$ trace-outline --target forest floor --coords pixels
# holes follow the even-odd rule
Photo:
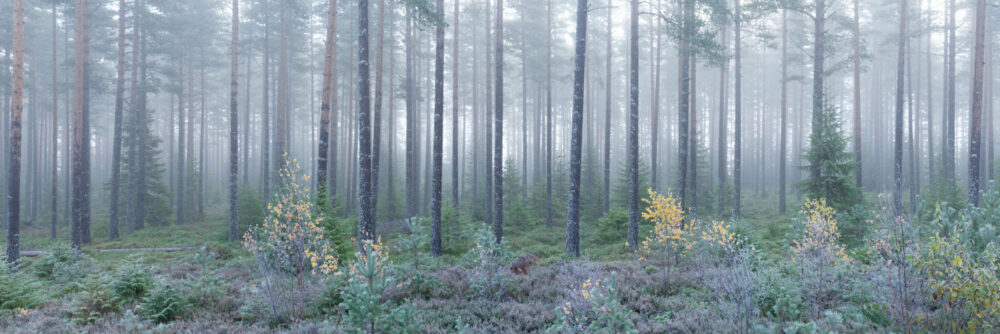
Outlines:
[[[808,316],[802,297],[783,290],[795,286],[793,268],[787,265],[789,238],[796,206],[789,204],[789,214],[778,215],[774,199],[749,199],[744,219],[732,227],[761,250],[759,278],[764,291],[752,307],[727,297],[719,282],[738,282],[731,271],[696,260],[640,260],[637,254],[626,252],[623,231],[614,231],[610,238],[595,219],[581,223],[581,260],[564,257],[565,228],[562,219],[547,228],[543,220],[507,221],[505,239],[510,258],[530,253],[538,259],[518,271],[508,264],[493,265],[476,260],[475,222],[458,223],[466,226],[444,225],[445,256],[435,259],[404,247],[413,243],[403,235],[384,236],[393,279],[380,299],[386,309],[376,332],[486,333],[594,331],[595,325],[647,333],[686,332],[811,332],[818,328],[836,332],[881,331],[887,316],[868,311],[862,295],[823,305],[824,313]],[[291,317],[268,317],[276,303],[261,296],[263,277],[251,253],[240,243],[227,242],[227,224],[223,210],[207,210],[205,219],[180,226],[150,226],[112,242],[107,239],[105,218],[94,217],[93,243],[84,247],[82,256],[73,256],[65,245],[48,240],[48,227],[29,225],[23,228],[22,250],[47,251],[45,255],[23,258],[20,270],[0,273],[0,304],[8,303],[0,314],[0,333],[135,333],[238,333],[255,332],[336,333],[353,329],[342,289],[348,284],[345,274],[299,286],[297,293],[309,296],[293,302]],[[99,252],[103,249],[191,247],[189,251],[166,252]],[[643,222],[640,235],[648,235],[653,227]],[[615,298],[595,299],[606,294]],[[69,232],[60,225],[60,234]]]

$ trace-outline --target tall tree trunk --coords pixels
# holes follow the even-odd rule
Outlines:
[[[382,81],[383,73],[384,28],[384,24],[385,18],[384,9],[386,2],[378,0],[378,31],[377,40],[375,92],[372,114],[372,155],[371,188],[372,194],[371,207],[374,213],[377,213],[378,205],[379,173],[381,154],[382,111],[383,89]]]
[[[57,237],[58,205],[58,127],[58,80],[57,78],[58,70],[56,50],[58,28],[57,23],[57,3],[53,2],[52,7],[52,113],[52,122],[51,126],[52,134],[50,158],[51,160],[51,191],[50,206],[51,214],[50,239],[54,241]]]
[[[693,15],[694,0],[682,0],[682,18],[679,50],[680,74],[678,108],[678,121],[679,133],[678,138],[679,192],[682,208],[687,208],[688,162],[689,139],[690,99],[690,67],[691,61],[690,38]]]
[[[718,156],[717,160],[718,168],[718,190],[717,217],[721,218],[724,214],[725,200],[725,188],[727,181],[727,145],[728,101],[728,87],[729,61],[725,60],[721,66],[719,83],[720,85],[720,100],[718,122],[718,135],[717,152]],[[727,31],[722,31],[723,47],[728,49],[729,44]]]
[[[179,85],[178,87],[179,91],[177,95],[178,99],[178,135],[176,165],[176,213],[175,218],[177,226],[185,223],[185,216],[187,212],[185,208],[186,179],[185,174],[186,166],[185,161],[186,155],[185,138],[186,122],[184,98],[184,55],[179,55],[179,68],[178,75]],[[182,36],[180,43],[181,49],[184,49],[184,41]]]
[[[602,213],[607,214],[610,209],[610,187],[611,153],[611,134],[612,90],[611,86],[612,80],[611,74],[612,64],[612,8],[606,8],[607,14],[607,32],[605,50],[606,55],[605,60],[605,115],[603,171],[603,209]],[[650,123],[658,124],[657,108],[654,107],[653,112],[654,116]],[[654,157],[652,165],[656,166],[656,161]],[[654,129],[653,136],[657,133]],[[654,138],[653,143],[657,142]],[[655,181],[655,172],[653,174]],[[653,152],[657,152],[654,148]],[[656,184],[654,180],[653,184]]]
[[[821,138],[821,125],[819,121],[819,115],[824,105],[824,94],[823,90],[824,84],[825,37],[825,19],[826,11],[825,0],[816,0],[815,5],[814,25],[813,66],[812,123],[812,138]],[[821,172],[819,165],[814,164],[809,166],[812,179],[819,179]],[[819,143],[811,143],[810,147],[816,147]]]
[[[358,234],[359,250],[363,250],[363,243],[367,240],[375,240],[375,211],[372,205],[374,196],[372,186],[372,154],[370,108],[370,82],[368,16],[368,0],[359,0],[358,5],[358,102],[358,125],[359,147],[358,151],[359,167],[359,191]]]
[[[459,166],[463,165],[463,160],[459,158],[459,107],[458,102],[459,88],[458,89],[459,64],[459,0],[454,0],[453,37],[453,56],[452,79],[453,83],[452,94],[452,160],[452,206],[458,209],[459,203],[459,191],[461,183],[459,177]]]
[[[89,187],[90,183],[89,158],[90,145],[89,124],[89,13],[88,0],[77,0],[76,5],[75,71],[74,96],[74,128],[73,151],[73,218],[71,244],[75,248],[79,249],[81,245],[89,243],[90,213]]]
[[[983,100],[985,53],[985,17],[986,9],[985,0],[977,0],[974,57],[974,70],[972,88],[973,97],[970,121],[969,185],[968,203],[972,206],[978,206],[979,201],[981,138],[981,122],[983,106]]]
[[[415,54],[413,37],[413,11],[410,6],[406,6],[405,53],[405,77],[406,97],[405,101],[406,115],[406,140],[405,171],[406,205],[406,219],[414,218],[418,213],[419,207],[417,194],[419,186],[418,174],[417,131],[416,120],[417,116],[415,96],[414,59]]]
[[[317,173],[318,183],[321,192],[327,192],[328,196],[334,191],[332,187],[329,187],[328,176],[328,165],[331,123],[331,106],[335,105],[333,100],[336,88],[333,85],[334,78],[333,74],[335,65],[335,57],[337,0],[329,0],[328,3],[326,37],[324,57],[324,64],[322,89],[321,108],[320,134],[318,150],[318,168]],[[320,203],[320,205],[332,205],[334,202],[331,196],[328,203]],[[336,127],[336,120],[334,117],[332,125]]]
[[[274,153],[275,165],[274,170],[277,171],[276,179],[277,185],[284,186],[284,181],[281,176],[281,170],[285,168],[290,159],[287,140],[288,136],[288,121],[289,114],[288,105],[289,101],[288,62],[287,39],[288,41],[287,7],[286,0],[280,0],[279,12],[280,28],[280,37],[276,110],[276,126],[274,140]]]
[[[639,204],[638,173],[639,160],[638,143],[638,125],[639,121],[638,108],[638,52],[638,0],[632,0],[630,7],[630,25],[629,78],[629,110],[628,133],[628,172],[629,182],[627,248],[633,251],[638,248],[638,222],[640,218],[638,208]]]
[[[201,222],[204,218],[204,205],[205,201],[204,181],[206,164],[205,159],[206,147],[205,143],[206,127],[206,105],[205,74],[205,62],[204,47],[200,47],[200,99],[200,118],[199,136],[198,177],[198,218]],[[236,159],[238,165],[238,142],[237,145],[237,154]]]
[[[900,8],[899,33],[898,37],[897,80],[895,102],[895,119],[894,164],[894,181],[893,208],[895,217],[901,217],[903,212],[902,203],[903,189],[903,147],[904,87],[904,71],[906,58],[906,47],[907,33],[906,28],[907,0],[901,0]]]
[[[238,203],[237,196],[238,186],[237,182],[238,172],[238,156],[239,152],[238,139],[238,71],[239,49],[239,0],[233,0],[232,13],[231,54],[230,96],[229,143],[229,229],[228,233],[230,242],[234,242],[239,239],[238,222]],[[204,135],[205,130],[203,125],[202,132]],[[202,140],[204,144],[204,136]]]
[[[861,66],[860,43],[859,0],[854,0],[854,10],[853,43],[853,138],[853,144],[855,167],[855,184],[859,189],[863,189],[862,170],[861,111],[861,84],[860,80]]]
[[[503,90],[504,86],[503,75],[503,9],[503,0],[496,0],[496,24],[495,41],[496,45],[495,56],[495,110],[494,115],[495,119],[494,126],[494,176],[494,211],[493,230],[495,239],[498,244],[502,242],[503,234],[503,135]]]
[[[263,73],[262,80],[262,103],[261,150],[260,150],[262,158],[261,172],[262,194],[263,198],[269,198],[271,181],[270,176],[271,163],[270,158],[271,153],[270,148],[270,115],[269,113],[270,101],[269,95],[270,91],[270,47],[269,43],[270,37],[270,21],[269,0],[263,0],[264,6],[262,13],[265,16],[264,21],[263,62],[262,69]],[[336,189],[335,184],[335,179],[331,178],[330,183],[331,198],[335,193]],[[334,144],[332,149],[336,150],[336,144]],[[335,81],[333,87],[336,87]],[[336,74],[332,77],[336,78]]]
[[[955,135],[955,103],[956,49],[956,22],[955,13],[956,9],[955,0],[950,0],[948,5],[949,9],[948,18],[948,26],[947,79],[947,97],[945,143],[945,158],[944,167],[946,175],[946,180],[949,186],[955,186]]]
[[[734,83],[734,149],[733,172],[733,219],[738,220],[741,216],[741,175],[742,153],[742,115],[741,108],[742,101],[741,43],[741,18],[742,12],[740,6],[740,0],[734,0],[734,12],[736,13],[734,23],[734,72],[735,76]]]
[[[552,198],[552,156],[553,151],[552,94],[551,72],[552,50],[552,0],[547,0],[546,45],[546,155],[546,227],[551,228],[553,221]],[[567,225],[567,252],[573,254],[578,254],[579,243],[578,236],[579,186],[577,181],[576,189],[577,197],[576,219],[570,220],[577,223]],[[586,25],[586,0],[578,0],[577,18],[578,24],[577,31],[578,41],[581,35],[585,41],[585,29],[581,33],[581,21],[582,19],[584,29]],[[569,230],[571,227],[577,229],[577,232],[573,232],[572,250],[570,246],[570,234]],[[578,54],[577,57],[585,57],[585,54]],[[579,162],[577,162],[577,170],[579,167]],[[570,212],[575,211],[571,208]],[[581,14],[584,18],[580,18]]]
[[[689,196],[689,200],[687,204],[687,218],[693,223],[697,218],[697,180],[698,158],[698,152],[697,107],[697,88],[696,84],[697,72],[697,67],[696,56],[692,54],[690,58],[690,93],[689,97],[690,101],[689,122],[689,126],[688,130],[689,134],[689,158],[688,163],[690,183]]]
[[[570,166],[569,197],[567,218],[566,249],[567,256],[579,257],[580,193],[583,121],[584,93],[584,83],[586,59],[587,17],[588,4],[587,0],[577,0],[575,53],[574,68],[573,102],[572,123],[572,137],[570,145]],[[549,127],[549,164],[551,165],[551,100],[548,107]],[[548,94],[551,99],[551,83],[549,83]],[[551,180],[551,167],[549,165],[548,176]],[[551,2],[548,10],[551,16]],[[551,59],[551,49],[549,51]]]
[[[433,163],[431,216],[432,220],[430,249],[433,256],[438,257],[442,254],[441,235],[442,186],[443,126],[443,109],[444,91],[443,87],[444,57],[444,23],[438,23],[435,30],[435,66],[434,73],[435,79],[434,90],[433,141],[432,145],[433,153]],[[443,0],[436,0],[436,10],[438,17],[444,18]]]
[[[148,117],[146,107],[148,97],[146,88],[147,82],[147,39],[145,33],[140,32],[137,36],[139,40],[139,51],[140,55],[139,68],[139,84],[137,110],[137,118],[136,125],[138,134],[137,153],[137,162],[136,213],[135,229],[143,229],[146,215],[146,208],[145,203],[147,182],[146,179],[146,169],[149,163],[147,160],[147,144],[149,140],[149,134]],[[142,27],[139,23],[143,13],[145,12],[145,0],[138,0],[139,3],[136,12],[136,27]]]
[[[24,65],[24,0],[14,0],[14,9],[13,38],[14,48],[12,79],[12,90],[9,141],[10,139],[7,185],[7,238],[6,259],[7,263],[13,265],[18,263],[20,252],[20,184],[21,150],[21,137],[22,133],[21,122],[23,111]]]
[[[113,133],[112,174],[111,179],[109,221],[109,240],[115,240],[119,239],[119,204],[122,134],[122,120],[123,114],[124,92],[125,68],[126,64],[125,55],[125,20],[126,8],[124,0],[119,0],[118,8],[119,22],[118,30],[117,73],[116,80],[115,103]]]
[[[787,154],[787,65],[788,61],[787,52],[787,33],[788,29],[787,12],[782,9],[782,31],[781,62],[782,66],[781,73],[781,107],[780,134],[779,185],[779,213],[784,214],[786,211],[786,176]]]

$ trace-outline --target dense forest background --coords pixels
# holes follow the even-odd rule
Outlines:
[[[994,116],[1000,4],[993,0],[509,0],[99,0],[9,0],[0,7],[0,170],[4,170],[6,266],[0,276],[0,327],[30,331],[200,331],[208,329],[241,331],[494,332],[639,332],[996,331],[1000,314],[1000,212]],[[62,325],[47,324],[47,317],[74,319]]]

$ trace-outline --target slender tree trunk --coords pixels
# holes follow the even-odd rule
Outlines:
[[[406,219],[414,218],[418,213],[419,208],[418,199],[418,181],[417,131],[416,120],[417,116],[415,99],[414,58],[413,13],[411,7],[406,6],[405,59],[406,115],[406,184]]]
[[[855,167],[855,184],[859,189],[863,189],[862,172],[861,111],[861,86],[860,77],[861,69],[859,7],[859,0],[854,0],[854,4],[853,49],[853,140],[853,144]]]
[[[147,40],[145,33],[140,32],[137,36],[139,40],[139,51],[140,55],[139,70],[139,82],[137,110],[137,119],[136,123],[138,136],[137,153],[137,171],[136,176],[137,180],[136,195],[136,216],[135,229],[143,229],[146,215],[145,197],[146,199],[146,169],[148,165],[147,156],[147,144],[149,140],[149,130],[146,106],[147,100],[147,54],[146,50]],[[136,27],[142,27],[139,23],[142,16],[145,10],[145,4],[144,0],[138,0],[139,2],[136,12]]]
[[[205,159],[206,147],[205,143],[206,123],[206,108],[205,75],[205,62],[204,47],[200,47],[200,93],[200,114],[199,141],[198,172],[198,218],[201,222],[204,218],[204,211],[205,195],[204,186],[205,168],[206,164]],[[237,146],[237,152],[236,159],[238,165],[238,142],[232,146]]]
[[[51,127],[52,131],[51,150],[50,154],[51,164],[51,193],[50,206],[51,214],[50,239],[54,241],[57,237],[58,205],[58,133],[59,135],[58,126],[58,82],[57,78],[58,70],[56,50],[57,50],[57,34],[58,30],[57,21],[57,3],[53,2],[52,7],[52,88],[52,120]]]
[[[584,92],[584,82],[586,59],[587,15],[588,4],[586,0],[577,0],[575,53],[574,68],[573,106],[572,119],[572,137],[570,145],[570,175],[568,211],[567,215],[566,254],[573,257],[579,257],[580,239],[579,235],[580,203],[580,190],[583,122]],[[551,101],[549,101],[548,111],[549,117],[549,163],[551,166]],[[551,180],[551,170],[548,170],[549,177]],[[551,87],[548,96],[551,98]],[[551,2],[549,8],[551,16]]]
[[[324,57],[324,64],[322,89],[321,108],[320,134],[318,150],[318,172],[317,170],[318,183],[321,192],[328,191],[331,193],[334,191],[332,187],[328,188],[329,184],[328,179],[328,159],[330,155],[329,148],[331,124],[331,107],[335,101],[332,101],[335,95],[334,79],[333,74],[335,65],[334,61],[335,57],[337,0],[330,0],[328,3],[326,37]],[[332,204],[334,202],[331,197],[330,203],[319,203],[322,205]],[[335,127],[336,118],[333,119],[333,126]]]
[[[495,56],[495,100],[494,157],[494,210],[493,230],[495,239],[498,244],[502,242],[503,234],[503,151],[503,90],[504,86],[503,75],[503,23],[503,0],[496,0],[496,24],[495,41],[496,45]]]
[[[432,219],[430,248],[433,256],[438,257],[442,254],[441,235],[442,185],[443,127],[443,109],[444,91],[443,87],[444,57],[444,23],[436,24],[435,35],[435,67],[434,71],[435,81],[434,88],[433,141],[432,145],[433,153],[433,166],[431,215]],[[436,0],[436,12],[439,17],[444,17],[443,0]]]
[[[821,125],[818,117],[824,105],[824,94],[823,90],[824,84],[825,30],[825,19],[826,11],[825,0],[816,0],[815,5],[814,25],[813,66],[812,125],[812,132],[813,138],[821,138]],[[815,164],[810,165],[811,179],[819,179],[821,171],[819,165]],[[815,147],[818,143],[812,143],[811,147]]]
[[[452,160],[452,206],[456,208],[459,206],[459,191],[461,184],[459,178],[459,168],[462,164],[464,160],[459,159],[459,110],[458,99],[459,91],[458,87],[459,65],[459,0],[454,0],[453,37],[453,56],[452,79],[453,83],[452,94]]]
[[[13,61],[11,111],[9,138],[10,142],[9,152],[7,186],[7,237],[6,260],[8,264],[14,265],[18,263],[20,252],[20,184],[21,150],[21,137],[22,133],[21,122],[23,111],[24,65],[24,0],[14,0],[14,17],[13,32],[14,54]]]
[[[379,174],[381,154],[382,111],[383,89],[382,81],[383,73],[384,27],[384,7],[386,3],[383,1],[377,0],[378,6],[378,28],[376,58],[376,66],[375,93],[372,114],[372,154],[371,161],[372,167],[371,176],[372,180],[371,185],[372,197],[371,204],[372,212],[377,214],[378,204]]]
[[[552,99],[551,67],[552,53],[552,0],[547,0],[546,43],[546,161],[546,227],[551,228],[553,221],[552,198],[552,160],[553,146]],[[567,224],[567,253],[578,255],[579,244],[578,231],[579,224],[578,221],[579,186],[577,182],[576,189],[576,218],[568,221],[575,222],[574,224]],[[584,29],[586,25],[586,0],[578,0],[577,19],[577,30],[578,42],[581,35],[585,43],[585,28],[581,34],[581,19]],[[570,228],[578,229],[572,235],[569,231]],[[585,57],[585,54],[581,55],[578,52],[577,57]],[[579,167],[577,161],[577,170]],[[572,249],[570,246],[572,240]],[[584,18],[580,18],[581,14]],[[572,208],[569,212],[573,212]]]
[[[721,218],[724,214],[725,200],[725,188],[727,181],[727,145],[728,101],[728,85],[729,61],[725,60],[722,64],[720,72],[720,99],[718,125],[718,141],[717,145],[718,153],[718,192],[717,217]],[[728,33],[722,31],[724,48],[729,48]]]
[[[681,198],[681,208],[688,208],[688,188],[688,160],[690,119],[690,85],[691,81],[690,72],[691,57],[690,42],[691,27],[693,18],[693,0],[682,0],[682,17],[679,53],[680,70],[678,120],[679,133],[678,138],[679,189],[679,194]]]
[[[782,62],[781,77],[781,107],[780,134],[779,185],[779,213],[784,214],[786,211],[786,177],[787,155],[787,65],[788,61],[787,52],[787,33],[788,29],[787,12],[782,9],[782,44],[781,49],[782,55],[781,64]]]
[[[270,91],[270,47],[269,43],[270,35],[270,21],[269,0],[263,0],[264,6],[262,13],[265,16],[264,21],[263,62],[262,69],[263,73],[262,80],[262,119],[261,148],[262,164],[261,168],[262,198],[269,198],[271,181],[270,176],[271,163],[270,158],[271,153],[270,148],[270,115],[269,113],[270,101],[269,95]],[[331,198],[336,191],[335,180],[331,178],[330,183]],[[336,143],[332,147],[336,150]],[[333,87],[336,87],[335,81]]]
[[[119,205],[121,158],[122,132],[122,126],[124,95],[125,68],[126,64],[125,55],[125,20],[126,8],[124,0],[119,0],[118,7],[119,22],[118,31],[117,72],[116,80],[115,103],[113,134],[113,146],[112,169],[110,196],[109,225],[109,240],[115,240],[119,239]]]
[[[358,234],[359,250],[363,250],[363,243],[367,240],[375,240],[375,213],[373,205],[374,195],[372,185],[372,153],[370,107],[370,81],[368,19],[368,0],[359,0],[358,5],[358,103],[359,110],[358,115],[358,125],[359,147],[358,151],[359,167],[359,202]]]
[[[983,98],[985,58],[985,23],[986,9],[985,0],[977,0],[974,57],[974,70],[972,88],[973,99],[970,120],[969,185],[968,203],[972,206],[978,206],[979,202],[981,138],[981,122],[983,106]]]
[[[734,135],[733,188],[733,219],[738,220],[741,216],[741,175],[742,153],[742,114],[741,109],[742,99],[741,44],[741,18],[742,12],[740,6],[740,0],[734,0],[735,21],[734,24],[734,72],[735,76],[734,87]]]
[[[607,214],[610,209],[610,187],[611,153],[611,133],[612,91],[611,84],[613,80],[611,76],[612,62],[612,7],[606,8],[607,14],[607,32],[605,50],[606,54],[605,65],[605,114],[603,174],[603,209],[602,213]],[[656,115],[658,110],[654,107],[653,112],[654,116],[650,123],[657,124],[659,119]],[[654,157],[652,165],[656,166],[656,161]],[[655,138],[655,129],[652,134]],[[657,152],[654,148],[653,152]],[[657,69],[659,68],[657,63]],[[656,142],[654,138],[653,142]]]
[[[903,181],[903,146],[904,88],[904,72],[906,56],[906,43],[907,35],[906,26],[907,0],[901,0],[900,9],[900,14],[897,68],[897,80],[895,102],[895,121],[894,162],[894,181],[893,208],[895,217],[901,217],[903,213],[902,203]]]
[[[274,157],[276,165],[273,169],[277,172],[276,179],[277,184],[283,186],[285,181],[281,179],[281,170],[285,168],[289,161],[294,158],[288,156],[289,153],[287,140],[288,136],[288,120],[289,114],[288,105],[289,101],[288,64],[288,48],[287,44],[288,36],[287,22],[288,18],[286,17],[287,7],[286,0],[281,0],[279,8],[280,22],[280,38],[276,110],[276,126],[274,140]]]
[[[945,159],[945,167],[946,179],[949,186],[955,186],[956,181],[955,168],[956,137],[955,122],[955,103],[956,51],[956,9],[955,0],[949,0],[948,27],[947,78],[947,103],[946,118]]]
[[[630,24],[629,91],[628,151],[628,172],[629,182],[627,248],[632,251],[636,250],[638,246],[638,222],[640,218],[638,209],[639,205],[638,172],[639,161],[638,142],[638,125],[639,121],[638,108],[638,62],[639,58],[638,45],[638,0],[632,0],[630,7]]]
[[[689,158],[688,163],[690,183],[689,198],[687,210],[687,218],[693,223],[697,218],[697,180],[698,158],[698,151],[699,147],[698,143],[697,116],[697,88],[696,84],[697,72],[697,66],[696,57],[692,54],[690,58],[690,103],[689,136]]]
[[[233,0],[232,13],[232,17],[230,82],[230,86],[229,153],[229,229],[228,233],[230,242],[236,242],[239,238],[238,213],[238,201],[237,196],[238,186],[237,182],[238,172],[238,156],[239,152],[238,139],[238,71],[239,49],[239,0]],[[202,131],[202,142],[204,146],[204,135],[205,129],[203,124]]]
[[[79,249],[81,245],[89,243],[90,213],[89,186],[90,181],[89,160],[90,143],[89,126],[89,11],[88,0],[77,0],[76,5],[75,73],[74,94],[74,128],[73,151],[73,218],[71,243],[73,247]]]
[[[176,175],[176,225],[184,225],[186,216],[185,201],[186,186],[185,171],[186,167],[185,160],[186,155],[185,138],[186,122],[184,98],[184,55],[179,56],[179,68],[178,75],[179,85],[178,87],[179,91],[177,95],[178,99],[178,133]],[[180,42],[181,49],[184,49],[183,37]]]

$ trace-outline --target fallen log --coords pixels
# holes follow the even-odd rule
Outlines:
[[[193,247],[177,247],[173,248],[134,248],[112,249],[98,249],[95,251],[102,252],[173,252],[191,250],[196,249]],[[47,253],[45,251],[21,251],[20,256],[24,257],[28,257],[41,256]]]

